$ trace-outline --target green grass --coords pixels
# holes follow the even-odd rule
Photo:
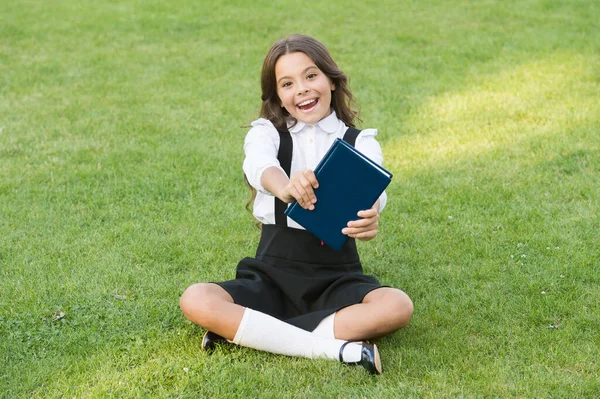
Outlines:
[[[593,1],[367,1],[352,5],[343,2],[241,1],[49,1],[2,2],[0,13],[0,398],[191,397],[515,397],[597,397],[599,393],[600,291],[600,184],[600,3]],[[231,279],[238,260],[253,253],[259,235],[244,207],[247,196],[241,172],[243,138],[259,107],[259,74],[263,57],[274,40],[298,31],[322,39],[348,76],[361,106],[362,127],[378,127],[387,166],[394,174],[378,240],[359,244],[366,270],[385,283],[405,290],[416,303],[411,326],[380,341],[385,373],[374,379],[358,368],[345,367],[330,361],[287,358],[236,347],[219,348],[210,358],[200,351],[201,329],[186,321],[178,309],[178,296],[192,282]]]

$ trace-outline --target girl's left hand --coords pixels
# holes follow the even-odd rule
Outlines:
[[[359,211],[358,216],[362,219],[348,222],[347,227],[342,230],[342,233],[354,238],[366,241],[370,240],[376,237],[378,230],[378,225],[379,215],[376,206],[368,210]]]

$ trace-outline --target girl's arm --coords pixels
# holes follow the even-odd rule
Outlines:
[[[296,172],[289,179],[282,170],[276,167],[268,167],[262,174],[261,179],[261,183],[263,187],[285,203],[289,203],[296,199],[301,207],[312,211],[316,202],[316,197],[314,191],[318,186],[317,180],[313,171],[308,169]]]

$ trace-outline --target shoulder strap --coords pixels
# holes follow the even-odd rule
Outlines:
[[[353,127],[349,127],[345,133],[343,139],[343,140],[354,147],[355,145],[356,140],[357,136],[361,133],[361,130],[359,130]]]
[[[288,176],[290,178],[291,165],[293,149],[293,144],[291,135],[287,129],[278,129],[280,141],[277,157],[280,165]],[[287,208],[287,204],[280,200],[279,198],[275,197],[275,221],[277,225],[287,226],[287,217],[284,213]]]

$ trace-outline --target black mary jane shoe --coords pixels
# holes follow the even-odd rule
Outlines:
[[[346,341],[341,347],[339,353],[339,358],[340,362],[350,365],[360,365],[364,368],[371,374],[378,375],[382,373],[382,366],[380,356],[376,345],[366,342],[362,342],[361,355],[361,360],[357,362],[344,362],[343,357],[343,352],[346,345],[354,341]]]
[[[207,330],[202,339],[202,349],[205,351],[211,351],[215,348],[217,343],[228,343],[229,341],[223,337],[217,334]]]

